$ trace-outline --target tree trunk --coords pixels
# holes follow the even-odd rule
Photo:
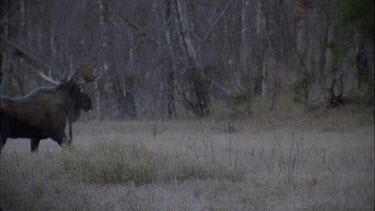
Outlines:
[[[107,16],[107,8],[106,10],[107,5],[105,4],[104,0],[99,0],[99,26],[101,42],[102,53],[100,53],[103,60],[104,57],[104,65],[103,63],[104,69],[104,73],[107,73],[108,69],[108,65],[105,56],[107,44],[107,40],[106,29],[105,21],[108,17]],[[102,112],[101,103],[101,94],[100,90],[103,86],[100,82],[96,81],[95,83],[96,95],[96,109],[99,114]]]
[[[167,108],[168,118],[176,119],[177,117],[175,105],[174,87],[174,83],[175,79],[174,78],[174,72],[170,71],[168,74],[167,81]]]
[[[198,71],[202,71],[202,66],[199,60],[198,61],[198,56],[196,53],[195,47],[194,47],[192,39],[192,33],[190,29],[190,23],[188,18],[187,11],[186,1],[184,0],[176,0],[177,6],[177,11],[179,23],[180,31],[181,29],[180,37],[183,43],[182,42],[182,47],[185,52],[186,52],[188,60],[187,63],[190,66],[195,67]]]
[[[264,31],[265,25],[265,16],[263,12],[261,0],[257,0],[256,5],[256,38],[257,42],[256,44],[257,54],[256,58],[257,57],[255,66],[255,70],[252,74],[254,93],[259,94],[261,94],[263,89],[263,70],[264,66],[265,46],[264,37],[266,37],[265,30]]]
[[[181,48],[185,55],[185,72],[184,76],[187,82],[187,87],[180,90],[183,103],[185,107],[190,110],[195,114],[201,117],[209,113],[209,109],[208,105],[209,101],[208,84],[204,77],[201,64],[192,41],[192,34],[189,21],[187,14],[187,8],[185,0],[177,0],[176,3],[177,10],[176,11],[178,17],[179,29],[179,39],[181,44]]]
[[[240,60],[240,72],[237,76],[237,82],[240,89],[243,90],[247,89],[247,91],[249,86],[248,82],[249,82],[247,79],[249,75],[248,65],[248,61],[247,61],[249,56],[248,53],[248,43],[247,39],[248,31],[247,26],[248,28],[247,13],[247,5],[249,4],[248,0],[242,0],[241,7],[241,39],[240,46],[239,50],[240,50],[239,54]]]
[[[317,85],[323,87],[327,84],[324,83],[326,83],[325,78],[326,80],[326,65],[328,45],[330,29],[330,23],[328,19],[327,19],[325,24],[326,24],[324,28],[324,36],[321,44],[319,58],[319,64],[318,72],[319,70],[318,76]]]
[[[137,116],[137,108],[135,102],[135,98],[134,93],[135,95],[135,89],[134,85],[135,81],[134,66],[134,34],[131,28],[129,31],[129,38],[130,42],[129,55],[128,72],[125,76],[125,97],[124,101],[125,113],[130,119],[135,119]]]
[[[137,116],[136,103],[135,105],[134,89],[135,77],[130,75],[126,78],[125,82],[126,86],[126,92],[124,106],[126,110],[126,115],[131,119],[135,119]]]
[[[165,34],[167,42],[168,47],[170,70],[166,72],[167,76],[167,81],[166,79],[167,89],[166,97],[167,103],[167,108],[168,118],[176,118],[177,116],[175,106],[175,98],[174,94],[175,90],[175,75],[177,72],[176,63],[175,59],[176,59],[173,48],[171,38],[171,29],[170,31],[172,19],[171,21],[171,15],[172,5],[171,0],[167,0],[166,5],[164,20],[165,30]]]
[[[266,82],[267,66],[268,65],[267,62],[268,58],[266,57],[268,57],[267,50],[265,50],[263,61],[262,72],[262,99],[264,104],[266,97],[267,86],[266,88]]]
[[[0,79],[1,79],[0,91],[0,95],[8,95],[9,93],[9,88],[11,77],[11,69],[12,71],[11,62],[11,57],[7,55],[2,53],[1,56],[2,61],[1,70],[1,75]]]

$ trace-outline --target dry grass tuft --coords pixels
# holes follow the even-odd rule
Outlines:
[[[83,149],[67,151],[57,157],[55,161],[57,169],[54,171],[61,171],[66,172],[75,178],[79,178],[83,181],[92,183],[105,184],[111,183],[114,184],[120,183],[133,182],[138,185],[156,182],[182,181],[190,179],[205,179],[209,178],[220,179],[226,179],[232,181],[240,181],[244,174],[238,169],[223,165],[219,163],[212,158],[205,162],[193,159],[183,154],[178,154],[172,156],[162,152],[152,152],[140,144],[132,143],[125,141],[110,141],[97,143],[91,149]]]

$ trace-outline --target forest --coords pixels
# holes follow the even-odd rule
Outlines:
[[[220,104],[228,112],[250,114],[254,111],[253,104],[261,102],[271,112],[278,109],[280,97],[287,96],[292,102],[306,106],[316,105],[327,106],[335,98],[343,98],[348,102],[374,105],[374,4],[372,0],[362,0],[360,5],[355,0],[327,1],[295,0],[261,1],[242,0],[238,1],[199,1],[195,0],[137,1],[102,0],[94,1],[83,0],[77,1],[36,1],[31,0],[9,1],[4,0],[1,4],[1,95],[23,96],[36,87],[44,85],[34,70],[51,71],[53,77],[61,80],[73,72],[76,66],[83,63],[98,66],[104,69],[103,77],[93,86],[84,87],[92,98],[98,117],[111,119],[162,118],[182,118],[188,116],[204,117],[215,111],[215,105]],[[20,53],[17,48],[25,53]]]
[[[374,0],[85,0],[0,0],[0,7],[0,211],[13,210],[375,210],[374,84],[375,80],[374,55]]]

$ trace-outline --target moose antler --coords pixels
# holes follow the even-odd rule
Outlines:
[[[98,80],[102,75],[102,67],[101,69],[95,68],[94,69],[88,64],[80,64],[77,68],[77,72],[81,75],[84,80],[83,82],[79,82],[78,85],[81,85]]]
[[[42,72],[41,71],[37,71],[40,77],[44,79],[44,80],[54,84],[59,85],[60,83],[60,81],[53,79],[51,75],[51,70],[49,70],[49,76],[46,75]]]

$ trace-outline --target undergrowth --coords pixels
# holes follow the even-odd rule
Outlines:
[[[133,182],[138,185],[156,182],[160,182],[181,181],[191,179],[203,179],[207,178],[226,179],[232,181],[240,181],[244,174],[238,169],[223,165],[213,160],[203,162],[195,160],[183,154],[178,154],[173,156],[160,152],[156,153],[146,149],[143,145],[112,141],[108,143],[103,142],[95,145],[90,149],[71,150],[56,156],[56,161],[55,170],[64,172],[76,179],[78,178],[85,182],[97,183],[101,184],[106,183],[118,183]]]
[[[142,145],[134,143],[115,141],[105,142],[103,141],[88,148],[82,148],[66,150],[62,150],[60,153],[52,154],[48,152],[44,153],[9,154],[1,156],[1,173],[0,177],[1,189],[1,208],[5,210],[8,208],[26,207],[31,210],[41,207],[48,207],[51,209],[64,209],[64,204],[55,202],[63,198],[73,197],[82,183],[96,185],[129,183],[137,186],[157,182],[167,183],[170,182],[180,182],[188,180],[215,179],[236,182],[243,180],[245,174],[240,169],[217,162],[214,157],[210,160],[200,161],[196,160],[185,154],[168,155],[167,153],[157,152],[153,152],[147,149]],[[76,209],[87,208],[87,205],[77,205]],[[18,201],[22,201],[27,204],[13,204]],[[47,195],[48,201],[43,200]]]

